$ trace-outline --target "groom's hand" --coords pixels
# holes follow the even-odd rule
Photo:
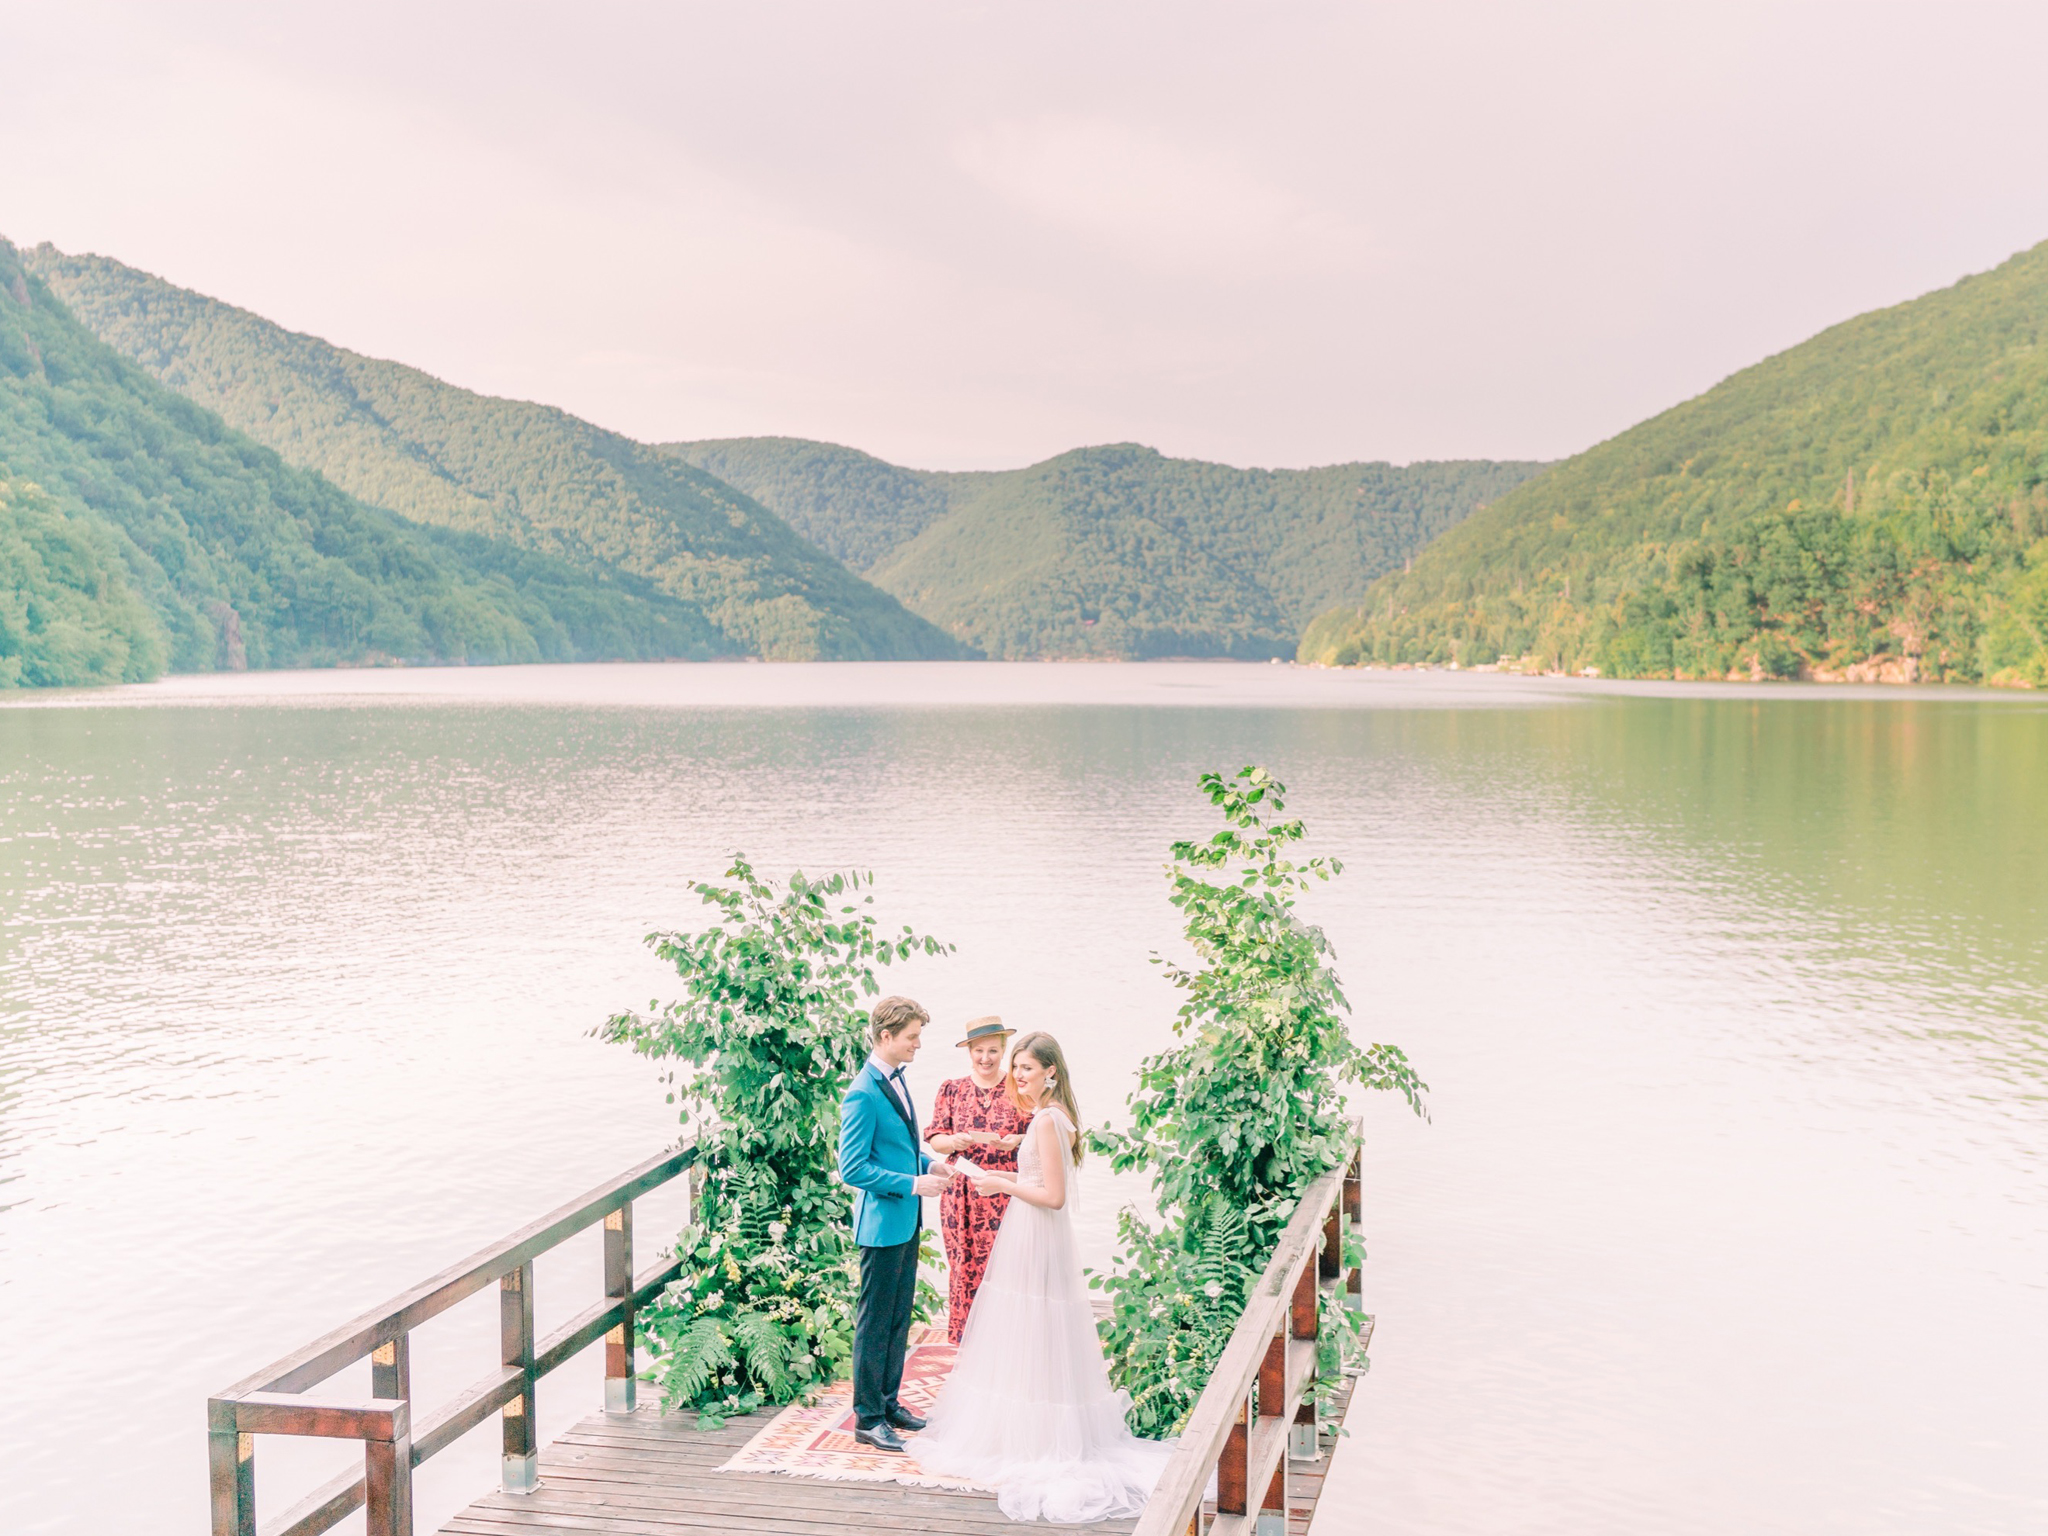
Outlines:
[[[946,1181],[953,1175],[950,1166],[937,1164],[937,1171],[916,1176],[913,1182],[913,1194],[919,1197],[931,1197],[940,1195],[943,1191]]]

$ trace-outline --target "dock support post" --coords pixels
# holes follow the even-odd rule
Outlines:
[[[234,1402],[213,1398],[208,1405],[212,1536],[257,1536],[254,1496],[254,1436],[237,1432]]]
[[[1293,1340],[1315,1343],[1319,1339],[1321,1294],[1320,1264],[1305,1264],[1290,1302],[1288,1332]],[[1311,1462],[1319,1458],[1318,1411],[1312,1387],[1295,1409],[1289,1433],[1288,1456],[1290,1460]]]
[[[1283,1316],[1270,1339],[1257,1376],[1258,1417],[1261,1421],[1273,1419],[1290,1420],[1294,1409],[1288,1382],[1288,1348],[1291,1330],[1289,1325],[1292,1306]],[[1286,1536],[1288,1457],[1282,1455],[1264,1492],[1255,1526],[1255,1536]]]
[[[603,1233],[606,1298],[623,1303],[623,1319],[607,1333],[605,1343],[605,1412],[619,1414],[631,1414],[636,1407],[635,1322],[632,1306],[633,1274],[632,1207],[628,1205],[605,1216]]]
[[[371,1355],[371,1396],[375,1398],[404,1400],[410,1403],[410,1384],[409,1335],[402,1334],[378,1347]]]
[[[1342,1201],[1347,1226],[1354,1229],[1362,1223],[1362,1146],[1354,1152],[1343,1182]],[[1363,1312],[1362,1281],[1362,1266],[1350,1271],[1343,1305],[1348,1311]],[[1342,1266],[1341,1252],[1337,1260],[1340,1270]]]
[[[1265,1496],[1254,1527],[1255,1536],[1287,1536],[1287,1494],[1288,1460],[1283,1457],[1276,1468]]]
[[[533,1264],[531,1260],[504,1276],[500,1281],[502,1364],[522,1373],[521,1394],[507,1403],[502,1413],[503,1439],[502,1488],[509,1494],[528,1494],[538,1488],[537,1418],[534,1401],[535,1374],[534,1359]]]
[[[1216,1467],[1218,1515],[1244,1516],[1249,1513],[1249,1461],[1252,1395],[1248,1391],[1238,1405],[1236,1418],[1230,1429]]]
[[[364,1443],[365,1475],[364,1482],[367,1536],[412,1536],[412,1477],[409,1415],[402,1409],[393,1414],[393,1437],[388,1440],[369,1439]]]

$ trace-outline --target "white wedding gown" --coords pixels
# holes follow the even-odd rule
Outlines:
[[[1139,1513],[1173,1452],[1172,1444],[1137,1438],[1125,1426],[1129,1394],[1112,1391],[1079,1260],[1071,1216],[1075,1184],[1069,1142],[1075,1127],[1058,1107],[1038,1111],[1054,1121],[1066,1179],[1064,1208],[1049,1211],[1017,1198],[1010,1199],[969,1316],[952,1372],[922,1431],[907,1443],[910,1455],[931,1477],[963,1479],[996,1489],[1000,1511],[1010,1519],[1082,1524]],[[1044,1186],[1038,1135],[1028,1133],[1018,1155],[1019,1184]]]

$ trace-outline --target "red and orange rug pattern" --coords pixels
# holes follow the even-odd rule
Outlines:
[[[878,1481],[928,1487],[975,1488],[979,1485],[925,1476],[914,1465],[914,1436],[908,1436],[913,1456],[877,1452],[855,1440],[850,1381],[834,1383],[812,1406],[788,1406],[717,1470],[721,1472],[784,1473],[826,1480]],[[948,1341],[945,1327],[928,1325],[911,1329],[899,1401],[910,1412],[923,1417],[936,1399],[953,1366],[957,1348]]]

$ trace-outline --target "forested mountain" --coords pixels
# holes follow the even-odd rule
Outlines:
[[[958,654],[948,637],[816,549],[751,498],[679,460],[546,406],[476,395],[406,366],[361,356],[106,259],[66,255],[44,244],[23,259],[94,333],[163,382],[303,469],[316,471],[362,501],[422,523],[489,537],[594,573],[629,572],[706,613],[722,634],[722,648],[792,659],[931,657]]]
[[[1305,660],[1493,663],[1508,656],[1542,668],[1600,668],[1607,676],[1922,679],[2048,686],[2048,243],[1953,287],[1845,322],[1558,466],[1447,533],[1404,573],[1386,576],[1355,606],[1319,617],[1302,643]]]
[[[0,240],[0,688],[144,680],[164,671],[390,660],[498,661],[710,654],[730,646],[697,609],[630,578],[601,580],[551,558],[415,525],[360,503],[317,476],[299,470],[149,377],[79,325]]]
[[[664,444],[664,450],[740,489],[777,513],[802,535],[858,571],[870,571],[898,546],[907,542],[949,511],[949,485],[971,477],[901,468],[856,449],[828,443],[785,437],[759,437]]]
[[[780,437],[671,444],[669,451],[740,486],[919,613],[992,657],[1292,656],[1307,619],[1407,559],[1438,533],[1541,468],[1529,463],[1350,464],[1303,471],[1246,470],[1165,456],[1135,444],[1086,448],[1016,471],[957,473],[905,470],[846,448]]]

